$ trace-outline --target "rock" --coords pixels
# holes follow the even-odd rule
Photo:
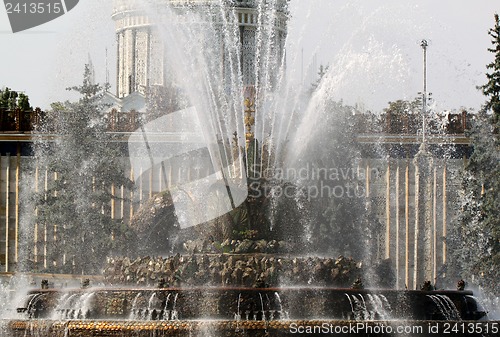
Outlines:
[[[260,240],[256,241],[254,246],[253,249],[254,252],[259,252],[263,253],[267,252],[267,241],[265,240]]]
[[[254,288],[266,288],[270,287],[268,285],[263,279],[259,278],[260,279],[257,279],[254,285]]]
[[[208,269],[210,264],[210,260],[208,256],[206,254],[202,256],[199,263],[200,265],[203,269]]]
[[[237,245],[234,251],[236,253],[247,253],[252,252],[253,249],[256,242],[246,239],[241,242],[241,243]]]
[[[256,268],[257,264],[257,262],[254,256],[250,256],[247,260],[246,265],[251,268]]]
[[[277,286],[279,282],[279,275],[278,271],[275,266],[271,266],[266,272],[267,275],[266,276],[267,283],[272,286]]]
[[[244,286],[248,287],[252,286],[255,282],[255,274],[253,270],[248,268],[244,271],[244,272],[241,278],[241,284]]]
[[[335,264],[333,259],[329,258],[327,258],[324,262],[325,267],[329,269],[333,268]]]
[[[234,239],[233,241],[227,239],[226,240],[222,242],[220,246],[221,246],[222,250],[222,251],[226,251],[228,252],[232,250],[235,245]]]
[[[235,268],[238,268],[245,269],[247,266],[246,262],[241,260],[237,260],[239,261],[236,261],[235,266]]]
[[[234,262],[235,258],[233,256],[229,256],[229,257],[224,265],[228,267],[232,267],[234,266]]]
[[[334,282],[338,279],[340,274],[340,270],[337,268],[333,268],[332,270],[331,268],[330,275],[331,281]]]
[[[322,283],[325,281],[327,274],[327,270],[325,266],[322,261],[318,261],[313,268],[312,272],[314,281],[321,283]]]
[[[231,276],[233,281],[232,284],[238,284],[236,285],[242,284],[242,277],[244,272],[242,268],[236,267],[238,268],[235,268]]]
[[[176,233],[179,229],[175,208],[169,191],[164,191],[154,195],[143,203],[130,221],[130,226],[137,234],[139,240],[147,240],[148,244],[144,252],[155,252],[168,245],[169,237]]]
[[[264,271],[270,267],[269,262],[267,257],[263,257],[260,261],[260,268],[263,272]]]
[[[221,273],[222,281],[222,283],[224,286],[232,284],[232,274],[233,270],[230,268],[224,268]]]
[[[279,249],[279,245],[277,241],[276,240],[272,240],[267,243],[266,252],[269,253],[277,252]]]
[[[352,289],[364,289],[363,283],[360,277],[358,277],[352,285]]]
[[[223,284],[222,277],[220,270],[221,269],[211,269],[210,272],[210,276],[213,285],[218,285]]]
[[[342,267],[343,267],[343,266],[345,263],[345,258],[342,256],[340,256],[336,259],[335,264],[336,265]]]
[[[360,263],[350,258],[340,257],[336,259],[328,258],[291,258],[268,256],[227,254],[182,256],[178,254],[164,259],[157,257],[150,257],[138,258],[131,262],[129,258],[114,258],[109,260],[109,264],[103,268],[104,278],[110,282],[126,284],[143,284],[147,283],[153,286],[163,278],[170,285],[185,283],[193,285],[201,285],[208,284],[215,285],[254,286],[259,279],[269,285],[277,285],[279,281],[288,284],[296,285],[308,283],[314,286],[329,284],[345,287],[351,286],[353,281],[361,274]],[[247,240],[239,244],[255,242]]]

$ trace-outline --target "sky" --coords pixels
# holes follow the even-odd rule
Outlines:
[[[422,39],[428,40],[427,59],[428,91],[432,92],[435,108],[440,109],[479,108],[485,99],[475,87],[485,83],[486,64],[492,61],[493,55],[486,50],[491,46],[488,30],[494,23],[494,12],[500,13],[500,1],[496,0],[369,0],[291,0],[290,6],[291,16],[287,46],[287,71],[290,81],[308,88],[320,64],[329,67],[322,89],[329,92],[332,97],[374,111],[381,111],[389,101],[415,98],[422,89],[423,65],[420,43]],[[0,88],[5,86],[28,93],[32,105],[47,109],[51,102],[77,98],[75,94],[68,93],[65,88],[81,83],[84,65],[90,58],[95,68],[97,82],[105,82],[107,72],[114,87],[116,55],[114,24],[111,18],[112,1],[86,0],[64,15],[46,24],[15,34],[11,32],[5,8],[0,8],[0,65]]]

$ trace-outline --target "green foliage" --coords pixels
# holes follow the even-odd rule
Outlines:
[[[421,101],[418,99],[413,100],[415,101],[400,100],[388,102],[389,106],[383,110],[385,113],[389,113],[397,115],[399,114],[403,115],[404,114],[409,114],[417,112],[421,109]]]
[[[485,109],[492,111],[492,123],[496,125],[498,133],[498,124],[500,121],[500,22],[499,15],[495,14],[495,26],[488,31],[492,39],[492,43],[493,47],[488,49],[490,52],[494,53],[494,60],[487,65],[488,73],[486,74],[487,78],[487,83],[479,88],[488,99],[485,105]]]
[[[43,126],[45,130],[56,131],[59,137],[51,145],[44,141],[37,142],[35,150],[41,167],[45,166],[54,179],[48,179],[48,190],[40,192],[36,197],[38,212],[37,222],[48,227],[57,226],[56,234],[57,238],[50,250],[53,267],[49,271],[79,273],[98,273],[102,264],[110,253],[129,253],[128,248],[130,232],[120,220],[111,219],[111,200],[120,200],[112,191],[113,185],[117,190],[122,186],[130,189],[133,183],[125,176],[123,166],[119,159],[120,154],[106,130],[107,122],[103,111],[104,107],[99,104],[103,91],[100,85],[92,84],[90,78],[90,69],[86,65],[83,84],[69,89],[79,92],[82,96],[78,102],[54,103]]]
[[[462,174],[461,181],[461,192],[458,218],[450,234],[449,245],[451,256],[451,276],[457,280],[461,278],[472,280],[498,295],[500,291],[498,280],[500,276],[500,219],[499,215],[500,205],[500,151],[497,137],[492,137],[493,129],[490,116],[483,113],[476,119],[476,124],[471,134],[474,151]]]
[[[318,76],[317,80],[313,83],[311,83],[310,93],[313,93],[319,86],[323,78],[328,71],[329,70],[329,66],[326,66],[320,65],[318,72]]]
[[[13,110],[18,108],[24,111],[27,111],[32,109],[29,103],[29,98],[26,94],[11,90],[10,88],[6,87],[4,90],[0,89],[0,109]]]
[[[311,134],[309,142],[312,146],[304,151],[301,159],[304,165],[309,168],[310,180],[307,184],[316,188],[319,193],[316,197],[312,195],[309,211],[311,215],[320,215],[311,221],[310,233],[312,244],[311,248],[318,252],[352,257],[357,260],[376,255],[372,251],[377,250],[376,237],[380,225],[366,197],[364,174],[356,172],[361,155],[358,143],[355,138],[356,134],[355,108],[326,99],[323,106],[318,109],[325,129]]]
[[[30,110],[32,109],[29,103],[29,97],[23,93],[20,93],[19,95],[18,102],[18,106],[21,110],[25,111]]]
[[[186,98],[184,97],[179,89],[172,85],[163,85],[161,86],[149,86],[146,91],[146,98],[147,114],[151,120],[158,118],[164,115],[187,107]]]
[[[456,277],[466,278],[483,286],[497,296],[500,292],[500,286],[498,282],[500,278],[500,219],[499,215],[500,205],[500,137],[499,132],[500,100],[500,24],[498,15],[495,15],[495,26],[489,31],[494,47],[489,49],[495,56],[495,60],[488,65],[487,83],[481,87],[483,93],[487,98],[484,108],[477,117],[475,126],[471,132],[472,143],[474,151],[462,174],[462,193],[460,211],[455,228],[450,237],[450,249],[452,256],[451,274]]]
[[[255,230],[247,229],[248,230],[234,231],[233,230],[234,237],[238,239],[248,239],[250,240],[255,239],[257,238],[259,233]]]

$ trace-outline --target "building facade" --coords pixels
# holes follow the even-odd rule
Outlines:
[[[469,140],[463,135],[468,126],[467,114],[448,116],[448,130],[428,136],[429,151],[433,157],[423,190],[418,163],[414,160],[421,143],[418,134],[418,115],[398,116],[387,114],[379,130],[370,130],[367,116],[361,115],[357,123],[358,139],[362,149],[363,158],[356,170],[365,172],[364,186],[367,198],[371,199],[382,228],[372,244],[378,246],[371,262],[388,260],[395,271],[397,289],[416,289],[423,279],[417,272],[423,268],[420,256],[425,253],[430,266],[425,279],[437,280],[447,260],[446,237],[455,212],[454,201],[458,198],[456,173],[462,166],[469,153]],[[172,86],[175,81],[169,69],[168,39],[164,38],[161,22],[174,13],[181,15],[188,9],[211,21],[200,22],[200,28],[207,24],[222,31],[229,28],[237,34],[237,53],[232,53],[221,33],[215,48],[219,53],[217,70],[224,82],[231,83],[232,64],[237,64],[243,86],[256,86],[261,81],[259,67],[261,49],[258,41],[264,33],[259,30],[259,20],[268,20],[273,28],[268,31],[274,41],[270,45],[276,50],[271,53],[278,60],[284,60],[287,16],[286,0],[276,2],[278,9],[275,16],[268,16],[257,0],[227,1],[223,11],[215,11],[213,6],[222,2],[211,0],[171,0],[157,1],[158,5],[168,1],[169,12],[160,12],[152,18],[150,10],[140,5],[141,1],[116,1],[112,17],[116,24],[117,54],[117,93],[108,97],[115,108],[109,115],[109,131],[125,137],[139,127],[140,119],[137,113],[144,107],[148,88]],[[20,200],[31,192],[43,190],[51,179],[56,179],[56,175],[43,167],[39,167],[30,152],[30,143],[34,141],[31,132],[40,111],[21,116],[21,112],[0,111],[1,120],[0,133],[0,267],[3,272],[14,272],[21,257],[19,247],[22,206]],[[111,217],[126,222],[132,218],[139,207],[154,194],[153,181],[159,179],[150,175],[140,175],[140,180],[136,182],[137,189],[126,200],[123,186],[115,186],[111,192],[123,200],[110,204]],[[50,251],[59,244],[56,226],[44,224],[33,228],[30,238],[34,254],[32,262],[36,270],[46,270],[58,263]],[[167,181],[172,182],[182,173],[170,166]],[[32,172],[31,185],[22,184],[22,174]],[[425,218],[426,237],[422,239],[419,232],[423,214]],[[44,135],[49,142],[54,136]],[[265,75],[273,78],[278,74]],[[130,178],[135,174],[129,171]]]
[[[361,114],[357,126],[359,133],[357,137],[363,158],[355,169],[364,179],[364,189],[376,212],[381,226],[377,237],[369,244],[377,246],[370,262],[389,261],[396,274],[396,286],[400,289],[416,289],[422,281],[416,271],[421,269],[418,254],[426,253],[431,262],[430,279],[438,280],[447,261],[446,237],[456,212],[455,203],[459,195],[458,171],[462,168],[470,153],[469,141],[464,132],[470,122],[466,114],[448,116],[448,130],[428,137],[428,148],[433,158],[426,190],[420,189],[417,183],[419,176],[418,164],[414,159],[420,146],[419,136],[403,125],[395,126],[387,121],[380,129],[370,130],[362,125],[371,117]],[[51,180],[58,178],[56,174],[38,166],[31,152],[31,143],[35,140],[31,131],[39,118],[41,111],[25,113],[1,110],[0,116],[23,115],[24,123],[15,123],[15,119],[4,119],[0,129],[0,267],[4,273],[15,271],[20,258],[25,258],[20,250],[22,216],[30,216],[22,202],[34,191],[44,191]],[[112,202],[110,209],[111,217],[128,222],[143,203],[153,196],[156,190],[151,187],[158,178],[151,175],[165,173],[149,171],[136,182],[136,190],[130,196],[122,186],[114,186],[112,193],[122,200]],[[34,254],[32,264],[37,271],[46,270],[60,262],[53,258],[52,249],[59,244],[56,226],[41,224],[32,229],[29,236]],[[136,112],[115,113],[109,120],[109,131],[125,137],[139,127],[139,119]],[[422,195],[423,193],[427,219],[426,224],[430,233],[425,243],[418,237],[419,219],[418,213],[422,210]],[[168,182],[175,183],[177,176],[184,174],[174,167],[168,167]],[[46,141],[54,140],[54,135],[43,135]],[[174,139],[165,139],[166,143],[179,141]],[[385,121],[395,117],[387,115]],[[414,115],[411,119],[419,119]],[[130,177],[135,175],[129,171]]]
[[[209,36],[207,45],[199,47],[212,54],[210,58],[216,62],[216,71],[225,82],[224,86],[230,86],[234,74],[239,72],[244,86],[255,86],[265,75],[259,75],[259,65],[264,62],[265,54],[280,62],[284,62],[288,15],[287,0],[279,0],[274,3],[255,0],[218,1],[212,0],[159,0],[148,6],[141,1],[115,0],[112,18],[116,25],[117,79],[116,97],[122,99],[136,92],[144,96],[149,88],[160,86],[169,87],[176,83],[171,67],[175,67],[173,54],[169,52],[169,48],[173,48],[169,40],[169,34],[187,35],[191,36],[199,34],[205,38]],[[273,41],[261,47],[258,40]],[[265,74],[276,81],[277,68],[274,74]],[[197,18],[193,20],[183,19],[187,16]],[[214,36],[210,36],[206,31],[216,32]]]

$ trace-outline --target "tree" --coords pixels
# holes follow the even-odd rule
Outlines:
[[[487,69],[491,71],[486,74],[487,79],[487,83],[480,87],[483,93],[488,99],[484,107],[484,109],[492,112],[491,123],[493,124],[497,135],[498,133],[498,124],[500,121],[500,24],[499,15],[495,13],[495,26],[489,30],[489,34],[492,38],[493,49],[492,47],[487,50],[495,54],[494,59],[491,63],[487,65]]]
[[[356,140],[356,121],[354,108],[329,99],[322,99],[315,110],[321,121],[321,126],[316,126],[314,132],[308,135],[308,145],[300,152],[298,172],[305,169],[308,173],[306,179],[304,192],[310,202],[308,209],[310,227],[307,231],[311,237],[309,251],[325,254],[350,256],[357,260],[371,260],[376,257],[378,228],[380,224],[376,218],[370,202],[366,199],[365,180],[365,173],[357,170],[361,156],[359,144]]]
[[[79,273],[98,273],[106,256],[111,252],[122,253],[129,253],[127,236],[131,235],[124,223],[111,217],[111,201],[120,199],[112,193],[112,186],[118,189],[122,186],[131,189],[131,182],[124,173],[123,163],[119,160],[120,154],[106,130],[107,120],[103,111],[104,107],[99,103],[104,91],[100,85],[92,83],[90,67],[85,66],[83,85],[68,88],[79,92],[82,96],[78,102],[54,103],[42,128],[56,132],[59,136],[51,145],[42,140],[36,143],[35,152],[41,167],[46,167],[52,179],[48,179],[47,191],[38,192],[35,200],[38,210],[37,222],[52,230],[55,239],[51,248],[51,266],[48,271]]]
[[[22,93],[19,94],[17,105],[23,111],[25,111],[32,110],[32,106],[31,108],[29,101],[29,97],[26,94]]]
[[[500,219],[499,215],[500,205],[500,136],[499,131],[500,123],[500,27],[499,16],[495,14],[495,26],[489,32],[494,47],[489,49],[495,56],[494,61],[487,65],[487,83],[480,88],[487,100],[477,117],[475,125],[470,133],[473,149],[473,153],[463,172],[462,179],[462,194],[459,214],[455,228],[450,238],[450,250],[453,256],[451,270],[453,276],[467,278],[476,282],[498,296],[500,289],[498,281],[500,277]]]
[[[328,71],[329,70],[329,66],[326,66],[320,65],[318,73],[318,77],[315,82],[311,83],[311,87],[309,91],[310,93],[311,94],[318,89],[319,86],[325,75]]]
[[[11,90],[11,89],[7,87],[0,91],[0,109],[13,110],[18,108],[24,111],[27,111],[32,109],[29,103],[29,98],[26,94]]]
[[[420,112],[421,108],[421,102],[417,99],[413,100],[415,101],[399,100],[388,102],[389,106],[383,110],[386,113],[390,113],[396,115],[411,114],[416,112]]]

